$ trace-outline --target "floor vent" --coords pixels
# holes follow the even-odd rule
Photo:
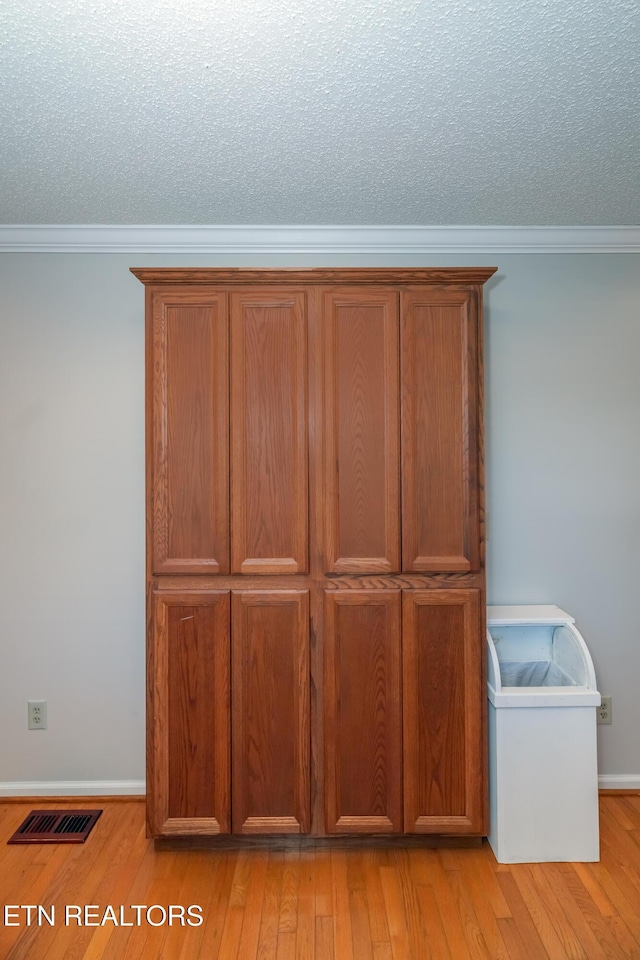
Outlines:
[[[32,811],[25,819],[8,841],[9,844],[28,843],[83,843],[86,839],[101,814],[103,810],[44,810]]]

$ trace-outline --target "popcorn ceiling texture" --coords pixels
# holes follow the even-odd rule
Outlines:
[[[19,223],[640,224],[640,16],[636,0],[276,0],[6,0],[0,11],[0,177],[0,223]]]

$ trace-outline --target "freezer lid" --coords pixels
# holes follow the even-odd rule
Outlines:
[[[576,619],[555,605],[499,605],[487,607],[487,622],[489,626],[540,624],[558,625],[563,624],[574,624]]]

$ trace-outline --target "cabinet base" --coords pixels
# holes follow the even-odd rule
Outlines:
[[[301,850],[317,848],[334,849],[361,849],[366,846],[380,849],[387,848],[421,848],[425,849],[442,848],[480,848],[485,838],[481,836],[451,836],[441,835],[397,836],[392,837],[383,835],[319,837],[278,835],[268,836],[227,836],[220,837],[207,837],[203,836],[156,838],[154,844],[157,850],[204,849],[217,850],[242,849]]]

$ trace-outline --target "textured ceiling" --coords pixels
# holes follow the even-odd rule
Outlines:
[[[0,11],[0,187],[0,223],[640,224],[640,10],[635,0],[227,0],[5,0]]]

